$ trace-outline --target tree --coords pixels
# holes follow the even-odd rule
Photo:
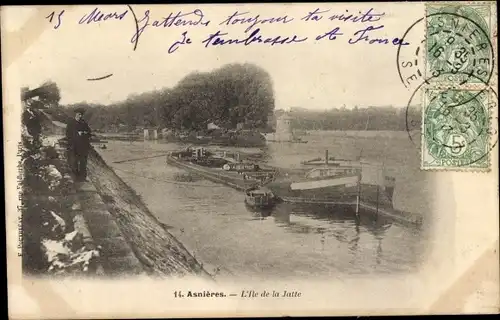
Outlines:
[[[37,100],[42,103],[44,107],[57,106],[59,103],[61,98],[60,95],[60,91],[56,83],[51,81],[47,81],[39,87],[31,90],[25,86],[21,90],[21,97],[22,101],[29,101],[27,100],[38,98]]]
[[[154,127],[164,127],[177,129],[198,130],[205,130],[208,123],[213,122],[222,127],[233,129],[237,127],[238,123],[243,123],[252,128],[264,128],[267,124],[267,117],[274,109],[274,96],[271,78],[267,72],[263,69],[251,64],[229,64],[211,72],[194,72],[186,76],[174,88],[167,88],[131,95],[121,102],[106,106],[97,107],[88,105],[92,110],[92,116],[88,121],[93,128],[104,129],[121,124],[125,124],[130,128],[137,126]]]

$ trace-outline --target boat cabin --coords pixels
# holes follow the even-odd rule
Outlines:
[[[203,158],[207,155],[206,150],[205,148],[201,147],[194,147],[196,148],[192,148],[192,157],[196,159]]]
[[[276,204],[276,198],[270,189],[263,187],[255,187],[246,191],[245,202],[248,205],[255,208],[267,208],[271,207]]]
[[[329,167],[325,168],[316,168],[309,171],[305,174],[305,177],[311,179],[325,177],[329,177],[348,174],[359,174],[361,170],[357,167]]]

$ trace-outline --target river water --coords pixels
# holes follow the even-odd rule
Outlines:
[[[137,160],[141,158],[161,155],[169,150],[180,149],[180,145],[150,141],[140,142],[109,141],[106,149],[96,148],[116,173],[140,195],[148,207],[207,269],[221,278],[234,276],[269,279],[273,277],[286,278],[308,275],[341,277],[346,274],[397,273],[414,271],[424,259],[428,242],[426,229],[400,225],[384,217],[363,216],[357,222],[353,212],[330,207],[280,204],[270,213],[251,212],[244,204],[244,194],[228,187],[190,176],[184,170],[168,165],[164,156]],[[361,154],[366,158],[383,162],[396,178],[396,190],[394,196],[394,204],[397,209],[423,214],[427,219],[429,214],[430,181],[426,174],[419,170],[419,151],[403,133],[387,138],[366,138],[338,137],[322,133],[303,137],[307,144],[271,144],[264,151],[265,157],[270,164],[292,167],[304,160],[323,156],[325,149],[339,158],[348,158]],[[259,149],[239,149],[243,152],[257,152]]]

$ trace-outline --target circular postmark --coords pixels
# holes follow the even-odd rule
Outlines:
[[[476,94],[469,91],[453,89],[445,90],[427,90],[426,104],[424,113],[423,126],[424,136],[426,148],[430,155],[436,159],[477,159],[478,153],[482,155],[486,147],[486,131],[488,127],[488,118],[486,109],[478,98],[470,99]],[[457,104],[457,101],[463,101],[468,99],[468,102]]]
[[[473,10],[463,6],[442,7],[439,11],[431,13],[413,23],[405,32],[397,51],[397,68],[400,79],[404,86],[408,88],[422,78],[428,83],[445,83],[459,85],[474,83],[489,83],[494,71],[494,51],[486,21]],[[420,38],[424,32],[424,39]],[[410,45],[403,45],[406,41]]]
[[[479,166],[488,160],[487,156],[497,143],[497,121],[498,95],[492,87],[483,83],[486,87],[485,89],[429,88],[424,85],[429,81],[423,81],[416,89],[410,97],[406,110],[406,128],[410,139],[416,146],[419,142],[423,145],[418,145],[430,158],[440,162],[445,166],[448,164],[456,167],[465,166]],[[422,105],[416,107],[414,103],[418,94],[423,94]],[[489,138],[495,136],[494,142]]]

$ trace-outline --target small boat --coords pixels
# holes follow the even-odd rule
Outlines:
[[[257,209],[267,209],[271,208],[276,204],[277,200],[272,191],[264,187],[260,187],[256,186],[248,189],[245,192],[245,204],[252,208]]]

